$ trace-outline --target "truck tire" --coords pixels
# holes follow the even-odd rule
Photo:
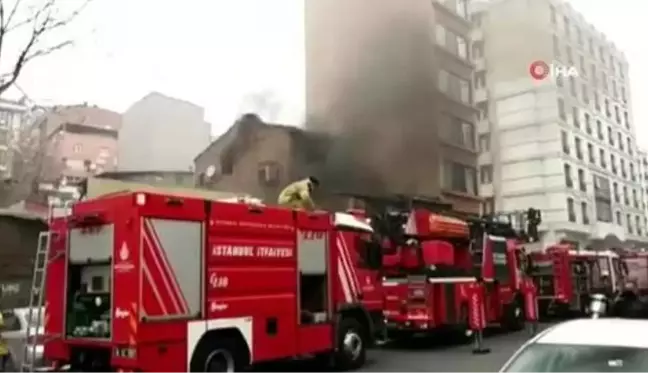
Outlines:
[[[224,338],[211,338],[208,340],[202,341],[196,350],[192,358],[190,367],[192,372],[234,372],[243,370],[244,364],[240,343],[232,338],[222,337]]]
[[[367,347],[368,343],[366,335],[361,323],[354,318],[342,318],[338,327],[336,345],[336,351],[334,355],[334,369],[343,371],[350,370],[359,368],[365,364]]]

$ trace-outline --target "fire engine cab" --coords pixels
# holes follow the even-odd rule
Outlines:
[[[69,215],[53,219],[46,278],[45,307],[46,359],[83,371],[235,371],[253,364],[281,359],[311,356],[323,357],[341,369],[352,369],[363,365],[367,348],[381,328],[382,320],[380,270],[382,259],[381,247],[366,237],[374,233],[373,228],[363,220],[346,213],[305,212],[266,206],[227,202],[149,190],[115,193],[74,204]]]
[[[537,321],[536,291],[531,279],[528,275],[528,258],[524,244],[538,242],[538,227],[541,222],[541,214],[539,210],[532,208],[525,210],[487,215],[469,219],[471,242],[471,251],[474,268],[485,288],[485,297],[486,319],[489,325],[503,327],[507,329],[516,330],[522,329],[527,321]]]

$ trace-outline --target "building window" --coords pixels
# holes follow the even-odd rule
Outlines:
[[[579,113],[577,108],[575,107],[572,108],[573,123],[576,128],[580,128]]]
[[[473,51],[472,55],[474,59],[480,58],[484,57],[484,43],[481,39],[480,41],[476,41],[473,43],[472,50]]]
[[[488,184],[492,183],[492,179],[493,175],[492,174],[493,170],[492,165],[482,165],[480,169],[480,180],[481,184]]]
[[[565,108],[565,104],[563,99],[558,99],[558,111],[559,117],[565,121],[567,120],[566,112]]]
[[[459,16],[465,19],[468,19],[468,1],[466,0],[456,0],[456,11]]]
[[[595,202],[596,215],[597,221],[606,222],[612,222],[612,212],[611,205],[610,201],[606,201],[601,199],[596,199]]]
[[[617,133],[618,142],[618,146],[621,151],[623,151],[625,150],[623,138],[621,131]]]
[[[490,150],[490,135],[488,134],[483,134],[479,136],[479,141],[480,151],[485,152],[491,151]]]
[[[584,156],[583,157],[582,142],[581,138],[575,137],[574,142],[575,140],[575,145],[576,155],[579,160],[583,160]]]
[[[74,144],[73,147],[72,151],[76,154],[81,152],[83,148],[82,144],[78,143]]]
[[[435,36],[437,44],[441,45],[442,46],[446,46],[446,41],[447,39],[445,26],[444,28],[443,25],[437,23],[435,29]]]
[[[599,158],[600,166],[605,169],[606,167],[607,169],[607,163],[605,150],[602,148],[600,148],[599,151]]]
[[[613,189],[614,199],[615,203],[619,203],[620,201],[620,196],[619,192],[618,183],[617,182],[613,182]]]
[[[569,144],[568,135],[566,131],[562,131],[561,134],[562,143],[563,153],[569,155],[570,153],[570,149]]]
[[[258,169],[258,180],[261,185],[268,186],[275,186],[279,185],[280,179],[280,166],[275,162],[268,161],[260,163]]]
[[[454,191],[471,195],[476,195],[477,189],[476,180],[476,169],[462,164],[450,161],[445,161],[443,169],[443,182],[444,188]]]
[[[639,208],[639,204],[638,193],[636,189],[633,189],[632,193],[633,197],[633,204],[635,208]]]
[[[627,148],[628,154],[632,156],[634,153],[633,149],[633,145],[632,141],[630,137],[627,137],[626,141],[627,145]]]
[[[578,171],[579,189],[584,192],[587,191],[587,187],[586,182],[585,173],[583,169],[579,169]]]
[[[474,80],[475,88],[479,89],[487,87],[486,86],[486,75],[485,71],[477,71],[474,76]]]
[[[608,143],[612,146],[614,146],[614,137],[612,127],[608,126],[607,130],[608,138]],[[602,140],[603,140],[603,138],[599,138]]]
[[[572,188],[573,186],[573,181],[571,173],[571,166],[565,162],[564,167],[565,183],[568,188]]]
[[[567,198],[567,204],[568,220],[571,222],[576,222],[576,215],[574,203],[574,199],[572,198]]]
[[[585,113],[584,116],[585,126],[586,132],[588,135],[592,135],[591,116],[587,113]]]
[[[622,157],[620,160],[620,164],[621,174],[623,178],[627,178],[627,173],[625,160]]]
[[[616,224],[621,225],[623,225],[622,219],[622,215],[620,211],[616,211],[615,213],[616,219]]]
[[[597,134],[599,140],[604,140],[604,135],[603,130],[602,123],[600,120],[596,120]]]
[[[466,148],[471,150],[475,150],[475,134],[474,125],[455,117],[448,117],[443,133],[444,138],[451,144]]]
[[[578,96],[577,95],[577,91],[576,84],[574,77],[569,77],[570,89],[570,94],[574,97]]]
[[[588,90],[587,85],[583,84],[582,87],[582,97],[583,101],[585,104],[589,104],[590,100],[589,98],[589,94]]]
[[[627,206],[631,205],[630,204],[630,202],[628,190],[627,186],[623,186],[623,192],[624,204]]]
[[[634,233],[634,229],[633,228],[631,214],[627,214],[626,216],[627,230],[629,234],[633,234]]]
[[[592,143],[588,143],[587,145],[589,162],[593,164],[597,163],[596,162],[595,155],[594,146]]]
[[[562,143],[563,153],[569,155],[570,153],[570,149],[569,144],[568,135],[566,131],[562,131],[561,134]]]
[[[608,99],[605,99],[604,102],[606,116],[609,118],[613,117],[612,116],[610,108],[610,104]]]
[[[453,98],[468,104],[472,104],[470,87],[471,83],[467,80],[451,74],[444,70],[439,70],[438,79],[438,87],[440,91]]]
[[[641,236],[642,234],[643,236],[643,229],[641,223],[641,219],[639,216],[635,216],[635,226],[637,231],[637,235]]]
[[[581,202],[581,212],[582,216],[583,224],[587,225],[590,224],[588,209],[587,203],[585,202]]]

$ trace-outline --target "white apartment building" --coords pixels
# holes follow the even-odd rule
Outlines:
[[[209,144],[211,137],[211,128],[204,118],[204,108],[189,102],[169,97],[154,91],[135,103],[122,114],[122,126],[119,132],[118,141],[118,171],[190,171],[193,164],[193,159]]]
[[[25,114],[28,108],[22,102],[5,99],[0,99],[0,180],[4,180],[11,179],[12,173],[14,154],[16,150],[15,144],[18,139]]]
[[[563,240],[576,242],[582,247],[622,241],[637,247],[648,241],[644,203],[646,197],[640,156],[637,151],[628,80],[628,64],[624,54],[620,51],[564,0],[494,0],[474,3],[472,9],[474,22],[472,55],[476,68],[474,79],[476,105],[481,110],[477,128],[481,149],[480,160],[480,193],[489,203],[491,209],[503,211],[534,207],[541,208],[543,212],[542,236],[544,245]],[[575,68],[579,76],[550,76],[540,80],[532,78],[529,67],[535,61]]]
[[[644,211],[644,225],[648,227],[648,151],[641,149],[638,150],[639,160],[639,165],[640,169],[639,172],[639,176],[642,182],[641,189],[642,187],[642,207]]]

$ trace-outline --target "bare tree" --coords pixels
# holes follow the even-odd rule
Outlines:
[[[62,12],[59,5],[68,0],[37,0],[32,2],[25,0],[0,0],[0,65],[3,69],[3,73],[0,77],[0,95],[15,83],[27,64],[36,58],[45,56],[69,46],[73,44],[73,40],[66,38],[56,41],[51,40],[52,33],[64,29],[74,21],[80,13],[84,10],[91,0],[85,0],[76,8],[70,12]],[[20,48],[14,61],[7,62],[7,43],[9,36],[25,32],[26,37],[24,43]],[[4,73],[5,65],[9,71]]]
[[[56,145],[57,138],[48,138],[43,128],[47,119],[43,110],[36,110],[28,113],[20,127],[13,131],[13,135],[9,142],[8,162],[9,168],[7,175],[0,175],[0,206],[6,206],[36,196],[39,180],[46,170],[57,166],[49,156],[51,147]]]

